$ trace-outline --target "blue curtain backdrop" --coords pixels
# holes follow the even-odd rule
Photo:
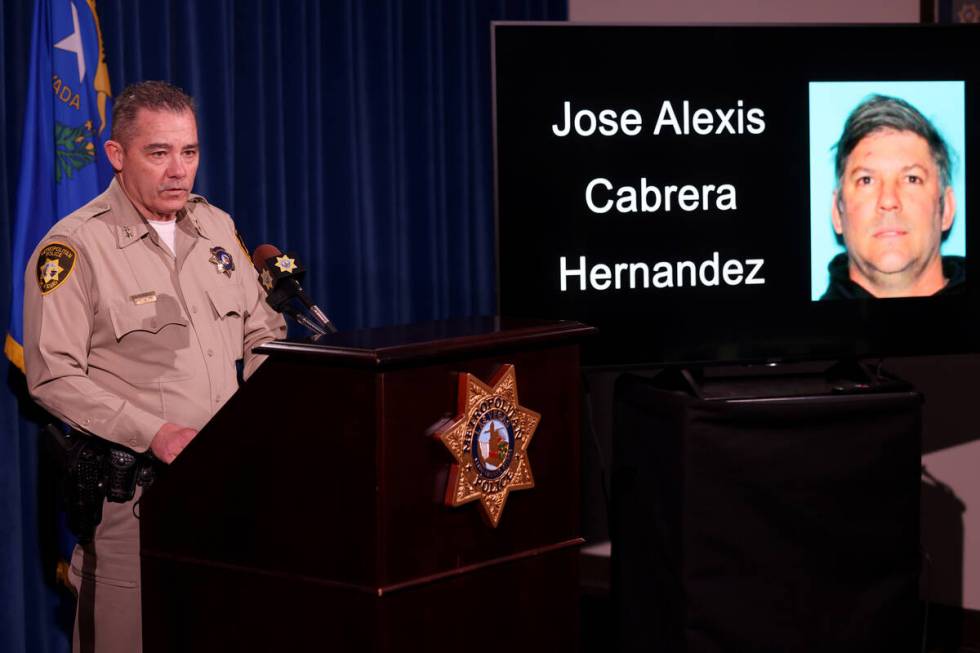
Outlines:
[[[345,329],[493,312],[495,298],[489,31],[490,20],[565,20],[566,0],[97,0],[111,82],[116,94],[130,81],[170,79],[197,97],[203,158],[195,189],[232,214],[251,248],[265,241],[296,252],[308,265],[307,288],[340,328]],[[52,589],[55,549],[50,478],[40,464],[32,408],[23,398],[21,377],[4,359],[0,366],[7,388],[0,392],[0,651],[64,651],[68,646],[57,626],[70,609]],[[4,0],[0,5],[0,196],[0,256],[10,261],[12,223],[19,167],[33,0]],[[8,264],[0,266],[0,324],[8,324],[11,273]]]

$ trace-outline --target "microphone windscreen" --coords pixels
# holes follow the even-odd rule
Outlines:
[[[253,266],[260,272],[265,269],[266,261],[270,258],[276,256],[281,256],[282,252],[276,246],[269,244],[262,244],[253,250],[252,258]]]

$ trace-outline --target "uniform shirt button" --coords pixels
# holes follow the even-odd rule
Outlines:
[[[87,426],[90,425],[91,421],[91,419],[89,418],[85,418],[83,421],[83,425]]]
[[[196,305],[191,307],[191,312],[196,314],[198,310],[196,306]]]
[[[138,443],[136,439],[131,439],[130,441],[129,439],[129,444],[133,447],[135,447]]]
[[[207,352],[208,357],[213,357],[213,351],[212,349],[208,349]]]
[[[215,403],[220,403],[220,396],[216,395],[214,398]]]

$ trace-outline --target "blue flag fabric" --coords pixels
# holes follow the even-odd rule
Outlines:
[[[13,285],[9,326],[3,352],[23,372],[23,279],[28,260],[37,244],[55,222],[92,199],[109,185],[113,172],[102,147],[110,135],[111,93],[101,31],[94,0],[36,0],[34,13],[23,138],[21,173],[18,187],[11,260]]]

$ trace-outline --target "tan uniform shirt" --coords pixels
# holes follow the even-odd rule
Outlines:
[[[250,351],[262,343],[285,336],[285,320],[268,306],[255,272],[238,241],[232,218],[194,194],[177,217],[176,253],[171,253],[137,211],[115,179],[106,192],[54,225],[33,253],[25,277],[24,334],[25,365],[30,394],[46,409],[77,428],[142,452],[165,421],[200,429],[237,389],[236,360],[244,358],[244,374],[247,378],[263,360]]]

